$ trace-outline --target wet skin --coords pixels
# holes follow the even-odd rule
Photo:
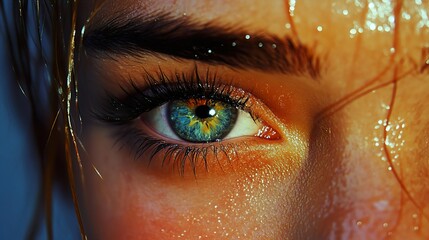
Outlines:
[[[250,40],[255,36],[273,35],[307,48],[318,62],[319,74],[293,74],[245,66],[237,67],[222,63],[170,57],[164,54],[144,54],[137,56],[123,54],[99,55],[83,50],[78,64],[80,104],[84,120],[83,141],[88,153],[83,156],[84,187],[80,186],[80,200],[84,223],[89,239],[305,239],[358,239],[403,238],[424,239],[429,237],[428,181],[429,111],[424,105],[429,99],[429,50],[429,23],[426,16],[429,5],[411,1],[390,3],[369,2],[361,5],[348,1],[316,3],[312,1],[285,2],[281,1],[197,1],[121,1],[107,0],[95,13],[86,29],[87,34],[116,16],[149,18],[162,11],[177,19],[188,19],[201,25],[208,22],[244,33],[240,41]],[[149,87],[142,76],[148,73],[192,72],[197,64],[200,73],[215,72],[223,83],[250,94],[251,111],[278,133],[280,139],[266,139],[254,136],[244,136],[225,140],[218,144],[229,145],[223,153],[208,153],[206,166],[200,160],[195,169],[187,161],[182,176],[173,161],[162,166],[162,151],[149,162],[148,153],[135,160],[132,150],[126,146],[120,148],[112,134],[112,127],[92,122],[89,112],[98,106],[97,97],[107,91],[120,96],[131,78],[140,89]],[[151,132],[154,136],[187,146],[191,143],[166,138],[160,134]]]

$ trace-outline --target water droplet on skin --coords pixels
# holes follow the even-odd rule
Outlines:
[[[291,24],[290,23],[286,23],[285,26],[286,29],[290,29],[291,28]]]
[[[209,48],[207,52],[210,54],[212,53],[212,50],[210,49]]]
[[[387,223],[383,223],[382,227],[383,226],[385,228],[386,228],[390,225]]]
[[[375,23],[369,23],[369,29],[373,31],[375,30],[377,26],[376,25]]]
[[[359,220],[359,221],[356,222],[356,224],[358,227],[362,226],[363,222]]]
[[[317,31],[319,32],[323,31],[323,27],[321,26],[317,26]]]
[[[414,226],[413,229],[414,231],[418,231],[419,230],[419,226]]]
[[[246,34],[245,37],[246,40],[248,40],[252,37],[248,34]]]
[[[232,46],[234,47],[238,45],[237,44],[236,42],[232,42]]]
[[[258,42],[258,47],[261,47],[259,48],[263,47],[263,43],[261,41],[259,44]]]
[[[276,44],[272,44],[272,46],[274,49],[278,47],[277,46]],[[429,62],[429,60],[427,61]],[[428,64],[429,64],[429,63],[428,63]]]

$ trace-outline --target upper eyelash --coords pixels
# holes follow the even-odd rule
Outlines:
[[[143,78],[148,85],[145,89],[141,89],[136,85],[134,80],[130,79],[130,88],[122,87],[126,97],[120,98],[108,93],[103,105],[99,108],[92,110],[93,115],[95,118],[104,122],[115,124],[124,124],[135,119],[143,113],[151,110],[167,102],[177,100],[186,100],[194,98],[206,98],[221,101],[239,109],[248,110],[252,117],[256,120],[248,105],[249,95],[244,95],[236,97],[231,97],[234,90],[229,84],[222,84],[216,74],[211,74],[208,69],[204,76],[200,75],[196,67],[193,72],[189,74],[183,73],[177,73],[172,76],[167,76],[160,68],[156,76],[147,72]]]

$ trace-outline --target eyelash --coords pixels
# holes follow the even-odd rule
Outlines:
[[[201,159],[207,171],[208,165],[207,158],[209,154],[213,153],[216,159],[219,153],[223,153],[226,158],[230,159],[229,154],[237,155],[237,144],[218,142],[214,143],[192,144],[190,142],[188,146],[177,143],[171,143],[159,138],[159,139],[149,135],[134,125],[135,121],[142,114],[173,100],[186,100],[192,98],[206,98],[224,102],[236,108],[249,112],[255,122],[259,120],[252,111],[249,101],[250,94],[241,92],[237,95],[237,89],[229,86],[232,84],[224,84],[222,80],[208,70],[203,77],[200,75],[196,67],[191,73],[177,73],[172,76],[166,75],[161,69],[154,75],[147,72],[143,77],[148,87],[141,89],[136,85],[134,80],[130,79],[130,87],[121,87],[124,92],[124,97],[119,98],[108,92],[101,107],[93,111],[93,116],[102,123],[106,123],[110,126],[115,126],[112,137],[116,140],[114,145],[121,144],[120,148],[126,147],[130,148],[134,155],[134,159],[140,159],[144,154],[148,154],[148,166],[161,151],[164,155],[161,164],[163,166],[173,160],[173,166],[178,166],[179,174],[183,176],[185,172],[185,166],[188,162],[192,169],[194,176],[196,176],[196,167]],[[239,144],[247,144],[243,142]]]

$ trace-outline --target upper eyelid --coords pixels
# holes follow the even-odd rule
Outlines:
[[[176,74],[172,77],[165,74],[160,69],[156,76],[147,72],[145,76],[146,87],[142,88],[137,86],[136,80],[130,80],[129,87],[121,86],[123,92],[122,97],[118,97],[114,94],[107,92],[103,102],[102,106],[97,106],[93,111],[93,117],[103,122],[121,124],[132,120],[136,118],[141,114],[172,100],[178,100],[192,98],[204,97],[211,98],[222,101],[242,109],[249,109],[248,102],[251,93],[241,92],[239,96],[232,97],[232,91],[237,90],[230,84],[225,84],[225,80],[220,78],[214,73],[210,73],[208,69],[204,76],[199,73],[196,67],[192,73],[186,73]]]

